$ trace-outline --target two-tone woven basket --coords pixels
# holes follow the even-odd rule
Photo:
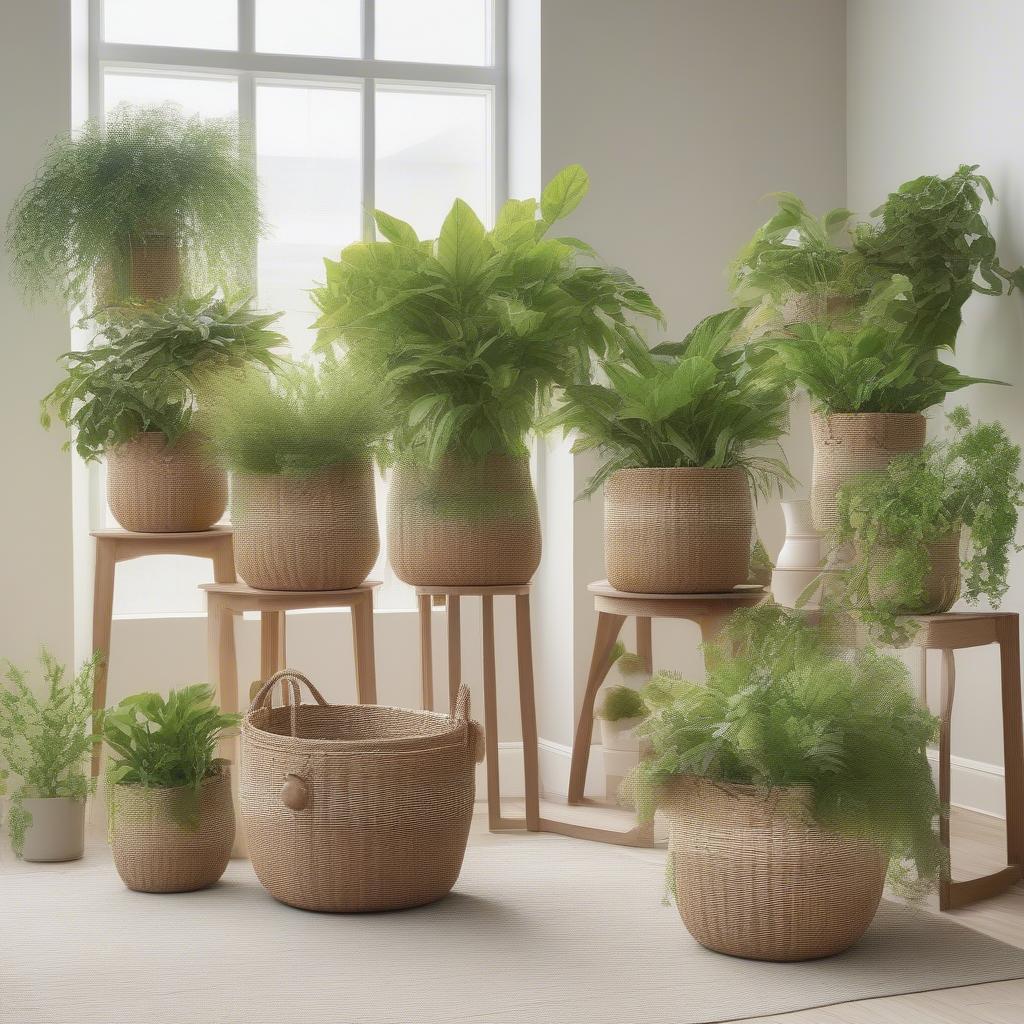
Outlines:
[[[898,609],[898,613],[911,615],[936,614],[948,611],[959,598],[961,587],[961,564],[960,551],[962,532],[959,528],[926,547],[930,565],[929,571],[923,581],[923,592],[921,600],[915,605]],[[887,588],[882,581],[882,569],[889,561],[889,550],[883,546],[874,551],[869,572],[869,591],[873,604],[885,600]]]
[[[303,675],[285,669],[266,681],[256,694],[245,718],[242,735],[241,808],[251,860],[260,882],[277,900],[302,909],[337,912],[358,912],[400,909],[431,903],[446,895],[457,880],[464,856],[473,809],[476,762],[483,757],[482,729],[469,719],[469,690],[462,686],[453,716],[374,705],[330,705]],[[292,701],[283,708],[269,703],[278,682],[290,688]],[[308,689],[317,703],[301,704],[300,683]]]

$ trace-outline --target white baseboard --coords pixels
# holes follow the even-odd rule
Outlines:
[[[1004,770],[1001,766],[953,755],[951,759],[951,804],[999,818],[1005,818]],[[934,775],[938,772],[938,750],[929,749],[928,755]]]

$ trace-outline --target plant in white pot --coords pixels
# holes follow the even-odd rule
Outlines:
[[[754,537],[753,492],[767,493],[789,477],[777,443],[787,425],[789,388],[761,368],[757,347],[731,345],[744,311],[730,310],[704,319],[681,344],[662,344],[649,351],[640,344],[631,348],[621,361],[604,360],[602,367],[608,382],[566,386],[563,405],[547,421],[576,435],[573,452],[598,450],[603,462],[584,493],[589,495],[605,484],[605,559],[609,582],[621,592],[674,594],[725,592],[748,581]]]
[[[93,677],[100,656],[91,657],[73,679],[66,680],[66,668],[44,649],[40,657],[45,688],[41,696],[32,689],[27,673],[8,662],[4,663],[7,686],[0,689],[0,764],[20,780],[13,785],[8,813],[8,832],[15,855],[34,862],[56,862],[80,859],[84,851],[85,803],[95,784],[89,773],[90,754],[100,737],[93,732]]]
[[[42,424],[49,428],[53,414],[73,430],[73,447],[86,462],[107,458],[107,502],[120,525],[133,532],[188,532],[208,529],[222,517],[227,504],[227,476],[204,452],[193,423],[196,407],[196,383],[200,373],[218,367],[256,364],[270,369],[280,364],[273,350],[286,342],[283,336],[270,328],[279,314],[256,313],[244,300],[229,300],[212,293],[197,299],[181,298],[166,304],[130,305],[105,310],[84,323],[94,323],[98,331],[87,349],[68,352],[61,357],[67,375],[42,402]]]
[[[618,801],[623,783],[635,769],[640,759],[641,743],[634,731],[643,719],[647,710],[639,691],[627,685],[619,685],[607,688],[596,714],[600,724],[603,753],[603,762],[606,784],[606,799]]]

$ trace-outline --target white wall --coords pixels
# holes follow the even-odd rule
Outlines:
[[[868,212],[903,181],[925,173],[949,174],[961,163],[978,163],[994,184],[1000,202],[986,211],[1004,266],[1013,267],[1024,262],[1024,137],[1019,97],[1024,93],[1024,67],[1019,56],[1024,33],[1024,6],[1017,0],[989,0],[971,5],[949,0],[850,0],[848,7],[848,199],[851,209]],[[1002,421],[1015,440],[1024,443],[1024,298],[1018,293],[1006,299],[974,295],[967,304],[955,362],[968,374],[1005,380],[1015,387],[977,386],[959,394],[949,404],[965,402],[979,418]],[[963,765],[954,779],[954,800],[986,804],[986,809],[999,809],[980,795],[998,798],[999,779],[984,771],[986,765],[1002,763],[1000,720],[998,710],[998,662],[993,648],[958,654],[959,690],[953,742],[954,755],[982,763],[980,773]],[[1024,590],[1024,559],[1015,557],[1004,610],[1021,611]]]

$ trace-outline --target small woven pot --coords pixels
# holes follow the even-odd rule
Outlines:
[[[926,420],[920,413],[855,413],[823,414],[811,412],[811,427],[814,452],[811,493],[812,523],[815,529],[825,532],[834,528],[838,520],[835,496],[844,483],[864,472],[884,470],[896,455],[922,450],[925,443]]]
[[[161,432],[143,432],[130,440],[111,448],[107,454],[107,495],[109,507],[118,523],[127,531],[147,533],[195,532],[209,529],[224,515],[228,498],[227,475],[204,454],[199,436],[193,432],[186,432],[171,446]]]
[[[937,614],[948,611],[959,598],[961,585],[961,560],[960,556],[961,530],[955,530],[926,547],[931,567],[923,583],[924,595],[920,603],[899,608],[898,614]],[[874,604],[886,599],[886,589],[878,580],[878,574],[872,569],[869,578],[869,596]],[[889,561],[889,549],[879,548],[873,556],[877,564],[884,565]]]
[[[192,891],[204,888],[218,881],[226,869],[235,837],[235,820],[232,802],[229,763],[217,761],[217,772],[203,783],[197,798],[184,787],[166,788],[149,788],[136,785],[113,785],[108,793],[111,847],[116,868],[126,886],[135,891],[159,893]],[[184,816],[197,811],[196,827],[181,823]]]
[[[842,837],[822,830],[809,820],[810,793],[799,789],[758,789],[689,776],[679,778],[668,788],[662,808],[670,821],[670,845],[676,904],[685,926],[699,943],[718,952],[757,960],[796,961],[834,955],[856,943],[870,924],[881,899],[889,859],[870,841]]]
[[[165,301],[176,295],[182,288],[183,274],[180,248],[175,239],[169,235],[154,233],[131,241],[123,266],[116,270],[112,262],[101,266],[96,273],[96,291],[98,304],[102,306],[116,304],[133,299],[139,301]]]
[[[785,325],[837,319],[849,312],[857,305],[858,299],[853,296],[792,292],[786,299],[781,308],[782,319]]]
[[[753,503],[748,481],[743,469],[658,468],[618,470],[605,484],[604,540],[607,577],[614,589],[630,593],[679,594],[726,592],[748,581],[754,524]]]
[[[395,574],[407,584],[422,586],[498,586],[528,583],[540,565],[541,537],[538,507],[526,457],[492,455],[476,464],[445,458],[436,469],[400,463],[394,474],[387,507],[389,557]]]
[[[231,503],[236,573],[250,586],[259,589],[293,591],[345,590],[359,586],[366,578],[378,557],[379,541],[373,471],[370,461],[356,461],[305,474],[233,474]]]

